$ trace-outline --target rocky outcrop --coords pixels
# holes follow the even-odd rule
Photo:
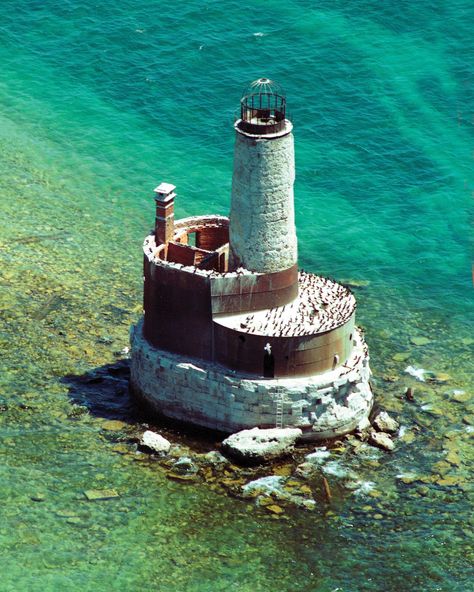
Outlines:
[[[369,440],[370,443],[380,448],[388,451],[392,451],[394,449],[395,445],[393,441],[388,433],[382,432],[373,431],[370,435]]]
[[[381,410],[375,417],[372,421],[372,424],[378,432],[386,432],[392,434],[398,433],[399,426],[398,422],[391,417],[387,412]]]
[[[276,428],[266,429],[255,428],[248,430],[244,430],[233,434],[223,441],[222,445],[224,451],[238,460],[243,462],[252,463],[265,462],[285,455],[291,452],[297,439],[302,435],[302,431],[298,428]]]
[[[219,452],[214,450],[205,454],[200,457],[203,463],[212,466],[217,467],[225,465],[230,462]]]
[[[198,469],[197,465],[193,461],[190,457],[186,456],[181,456],[173,465],[172,469],[177,473],[186,475],[193,474],[197,473]]]
[[[143,433],[140,444],[153,452],[164,455],[168,453],[172,444],[166,439],[159,434],[148,430]]]

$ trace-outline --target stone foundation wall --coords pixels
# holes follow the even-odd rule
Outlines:
[[[354,429],[361,420],[369,414],[373,401],[373,396],[369,383],[370,370],[367,349],[359,332],[355,330],[353,352],[345,367],[341,366],[332,371],[310,377],[275,379],[255,379],[229,370],[224,367],[198,360],[187,359],[153,347],[143,336],[141,320],[131,331],[132,360],[131,367],[131,389],[158,413],[171,418],[230,433],[253,427],[297,426],[302,429],[306,438],[317,439],[333,437]]]

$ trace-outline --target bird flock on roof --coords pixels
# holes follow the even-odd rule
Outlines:
[[[248,314],[240,324],[240,330],[247,333],[255,333],[278,337],[293,337],[318,334],[337,328],[349,320],[356,307],[356,301],[350,290],[330,279],[300,271],[299,276],[299,297],[292,302],[283,306]]]

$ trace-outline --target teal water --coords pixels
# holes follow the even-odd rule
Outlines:
[[[470,2],[322,2],[268,0],[247,5],[229,0],[219,2],[126,0],[106,5],[86,0],[3,1],[0,6],[0,58],[1,308],[0,432],[2,519],[0,523],[1,590],[319,591],[472,590],[472,466],[474,309],[471,272],[474,123],[474,70],[473,9]],[[132,454],[118,455],[113,448],[128,435],[104,429],[104,417],[120,418],[134,426],[124,391],[112,394],[100,385],[81,391],[81,376],[116,362],[128,341],[128,328],[141,310],[141,240],[153,222],[152,190],[162,179],[178,186],[177,214],[228,213],[233,145],[232,119],[245,83],[264,74],[284,85],[295,130],[297,162],[296,205],[301,267],[337,278],[367,281],[369,285],[357,290],[359,322],[366,328],[378,401],[397,416],[410,436],[399,439],[395,453],[363,461],[344,451],[339,459],[357,470],[361,479],[375,483],[371,495],[342,494],[332,508],[321,503],[313,513],[296,510],[279,521],[250,505],[215,492],[206,484],[187,486],[169,481],[153,464]],[[449,375],[435,384],[419,383],[403,371],[408,364]],[[92,504],[83,498],[84,489],[113,487],[121,498]],[[90,414],[74,406],[70,380],[89,402]],[[402,397],[407,386],[415,387],[416,402],[409,406]],[[427,336],[429,344],[415,347],[409,339]],[[409,472],[418,480],[399,480]]]

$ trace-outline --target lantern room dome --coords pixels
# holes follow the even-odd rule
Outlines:
[[[252,95],[266,94],[273,95],[278,95],[284,98],[284,92],[282,87],[275,81],[265,77],[263,77],[248,83],[242,95],[242,99],[243,99]]]
[[[286,106],[286,98],[283,89],[279,84],[268,78],[262,77],[248,84],[243,93],[240,103],[240,119],[237,123],[237,127],[241,130],[249,134],[262,135],[273,134],[278,132],[285,128]]]

